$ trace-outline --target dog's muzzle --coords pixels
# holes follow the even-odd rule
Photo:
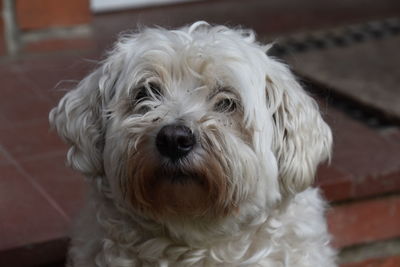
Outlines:
[[[156,145],[159,152],[164,156],[169,158],[174,161],[184,157],[192,150],[196,142],[195,136],[191,130],[191,129],[186,126],[177,124],[171,124],[165,126],[161,128],[157,135],[156,140]]]

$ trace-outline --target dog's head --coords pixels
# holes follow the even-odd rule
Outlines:
[[[122,37],[101,66],[86,78],[73,90],[66,94],[57,107],[50,112],[50,120],[62,138],[71,145],[68,155],[68,161],[71,166],[89,177],[100,177],[107,180],[115,200],[123,203],[138,213],[161,220],[168,217],[182,216],[193,218],[218,218],[241,213],[243,206],[250,205],[257,212],[307,188],[312,183],[317,164],[328,157],[331,144],[331,132],[320,115],[316,104],[303,90],[287,67],[265,55],[269,47],[256,44],[253,31],[209,25],[203,22],[198,22],[190,26],[171,31],[163,29],[145,29],[138,33]]]

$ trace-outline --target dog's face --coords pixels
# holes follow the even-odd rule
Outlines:
[[[174,31],[159,29],[146,29],[140,33],[122,38],[103,64],[63,98],[49,116],[61,137],[72,145],[67,159],[74,168],[95,179],[106,179],[115,201],[136,213],[158,220],[181,217],[214,219],[240,215],[247,216],[267,209],[286,197],[303,190],[311,184],[317,164],[328,156],[331,142],[330,131],[321,118],[315,103],[308,97],[285,66],[269,58],[265,53],[267,49],[254,42],[254,36],[251,31],[233,30],[223,27],[211,27],[202,22]]]

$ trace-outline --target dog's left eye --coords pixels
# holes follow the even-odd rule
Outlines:
[[[234,99],[227,98],[223,98],[225,99],[220,100],[215,104],[214,109],[215,111],[220,112],[230,113],[235,111],[237,107],[237,105]]]

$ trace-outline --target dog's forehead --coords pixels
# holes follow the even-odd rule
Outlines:
[[[180,100],[190,106],[189,102],[202,103],[206,100],[211,100],[210,96],[220,88],[228,88],[243,105],[245,121],[254,121],[256,110],[265,105],[265,51],[253,41],[247,41],[240,35],[234,32],[209,34],[205,33],[200,34],[186,32],[182,30],[175,31],[157,30],[150,29],[119,43],[117,56],[113,57],[123,64],[117,64],[120,73],[116,99],[135,96],[135,90],[139,90],[145,81],[153,81],[163,91],[169,92],[161,92],[166,102],[170,99],[172,103]]]
[[[234,90],[239,90],[239,80],[241,76],[247,72],[247,76],[250,77],[252,64],[239,48],[237,44],[228,48],[226,44],[221,40],[215,39],[211,41],[198,38],[187,40],[180,38],[175,39],[170,36],[171,32],[165,32],[170,38],[165,40],[163,35],[139,39],[138,44],[134,58],[130,61],[128,70],[137,76],[135,81],[157,78],[161,84],[177,87],[180,90],[186,90],[200,87],[210,90],[216,90],[220,87],[228,87]]]

